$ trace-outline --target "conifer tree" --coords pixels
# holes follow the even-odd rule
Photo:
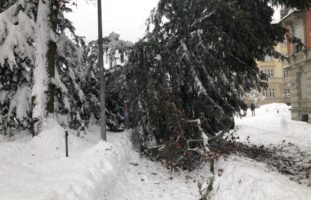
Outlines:
[[[35,1],[30,2],[24,1],[1,1],[1,5],[5,5],[5,9],[0,15],[0,111],[0,134],[12,135],[15,130],[25,129],[29,129],[31,125],[31,99],[32,77],[32,73],[34,62],[34,48],[35,6]]]
[[[57,19],[59,11],[59,1],[43,0],[39,0],[37,17],[36,24],[36,50],[35,57],[34,82],[33,90],[32,94],[33,114],[34,133],[37,134],[40,132],[40,125],[43,119],[53,115],[54,113],[54,85],[53,80],[55,76],[55,65],[57,45],[56,44],[56,37]]]
[[[73,68],[81,63],[80,57],[77,52],[81,49],[80,45],[82,41],[74,32],[75,29],[70,21],[64,17],[64,12],[69,12],[72,10],[66,6],[71,1],[39,1],[36,24],[37,28],[36,31],[37,35],[36,46],[36,65],[33,78],[34,79],[34,83],[32,99],[33,107],[33,124],[34,133],[38,135],[40,124],[44,118],[52,116],[56,119],[55,113],[62,107],[64,115],[64,108],[66,106],[65,113],[68,113],[69,108],[75,108],[80,106],[76,103],[83,101],[83,96],[78,85],[77,84]],[[69,30],[73,36],[76,43],[76,45],[65,36],[65,30]],[[72,94],[66,96],[61,95],[64,90],[69,91],[71,88]],[[67,64],[67,69],[61,68]],[[54,104],[59,107],[55,109]],[[65,122],[60,119],[61,124]],[[77,60],[73,60],[75,56]],[[72,117],[68,120],[71,121]]]
[[[194,140],[196,141],[208,137],[210,142],[220,137],[234,127],[233,115],[240,113],[241,96],[253,89],[261,90],[263,83],[255,60],[263,60],[265,55],[271,55],[276,44],[283,41],[285,30],[278,24],[271,24],[272,20],[273,10],[267,3],[277,4],[282,3],[301,7],[308,5],[310,1],[275,0],[271,1],[265,0],[241,1],[231,0],[160,0],[157,7],[152,13],[150,18],[146,36],[132,48],[127,75],[128,83],[131,93],[131,100],[132,126],[141,139],[143,145],[150,147],[155,144],[160,145],[166,159],[172,157],[165,153],[174,151],[183,153],[174,155],[175,162],[182,162],[189,149],[189,141]],[[202,148],[201,144],[197,143],[193,147]]]
[[[123,74],[124,66],[128,57],[129,49],[132,45],[131,42],[120,40],[119,35],[115,33],[111,33],[108,37],[103,38],[104,54],[104,63],[106,70],[106,74],[105,78],[106,84],[106,107],[107,125],[109,129],[115,131],[120,130],[123,122],[123,109],[125,94],[124,86],[125,82]],[[98,41],[91,41],[86,47],[83,58],[84,66],[86,67],[85,72],[81,78],[81,86],[86,98],[83,106],[85,110],[87,110],[83,116],[84,119],[89,119],[91,113],[97,121],[100,117],[99,108],[99,70],[97,66],[98,58]]]
[[[40,53],[39,48],[47,48],[47,46],[37,46],[36,43],[39,39],[35,40],[37,22],[41,20],[37,20],[38,5],[38,1],[33,1],[21,0],[11,4],[7,4],[4,12],[0,14],[1,37],[0,48],[0,78],[1,82],[0,87],[0,106],[1,110],[0,119],[0,133],[12,135],[15,130],[25,129],[32,130],[32,113],[31,96],[33,88],[33,71],[35,63],[35,50]],[[74,28],[71,22],[64,17],[64,12],[72,11],[67,7],[68,1],[63,1],[60,5],[57,20],[57,25],[55,37],[53,39],[57,45],[57,49],[55,57],[54,97],[54,101],[56,117],[60,124],[67,125],[76,121],[74,117],[71,118],[67,116],[80,115],[75,110],[81,111],[75,108],[81,107],[83,101],[84,95],[80,88],[80,83],[79,79],[84,70],[82,64],[83,40],[74,34]],[[68,38],[65,34],[65,30],[69,30],[73,37],[73,41]]]

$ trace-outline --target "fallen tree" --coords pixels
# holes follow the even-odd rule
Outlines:
[[[276,1],[258,0],[250,1],[220,0],[161,0],[150,16],[146,35],[131,48],[128,65],[124,72],[130,109],[131,126],[134,130],[134,134],[143,148],[152,157],[166,160],[171,166],[180,164],[183,168],[192,169],[190,165],[200,160],[200,152],[206,151],[202,141],[209,140],[211,144],[220,141],[234,126],[233,115],[240,115],[241,96],[253,89],[261,90],[266,84],[264,77],[259,71],[255,60],[263,60],[266,55],[275,55],[274,46],[279,42],[283,42],[285,30],[278,24],[271,23],[274,10],[269,6],[268,2],[275,4],[285,3],[292,6],[300,6],[301,2],[275,0]],[[200,118],[200,123],[193,122]]]

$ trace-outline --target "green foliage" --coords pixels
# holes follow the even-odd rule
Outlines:
[[[35,44],[34,35],[35,37],[35,27],[38,2],[24,0],[5,8],[10,12],[0,14],[5,14],[8,18],[1,18],[0,24],[4,24],[7,29],[0,45],[0,49],[8,55],[13,55],[6,58],[0,58],[4,59],[4,63],[0,64],[0,106],[1,110],[0,117],[0,133],[12,135],[17,130],[31,130],[32,126],[31,91],[33,83],[34,54]],[[56,24],[57,28],[57,40],[56,65],[55,72],[56,72],[54,93],[55,99],[55,106],[54,110],[60,123],[77,129],[81,124],[81,115],[89,111],[82,106],[85,101],[83,92],[81,89],[82,77],[84,69],[82,65],[83,40],[75,35],[72,23],[65,18],[63,12],[71,11],[65,6],[68,4],[61,4],[59,13]],[[71,41],[64,33],[66,29],[71,31],[75,41]],[[15,20],[17,15],[22,15],[23,23]],[[23,30],[24,22],[31,26],[27,30]],[[16,38],[19,41],[15,43],[12,39]]]
[[[31,112],[30,99],[32,83],[32,79],[31,76],[34,62],[33,47],[33,32],[29,31],[29,30],[33,30],[34,19],[32,3],[28,4],[14,4],[16,1],[5,1],[0,5],[5,7],[5,9],[10,9],[9,11],[0,13],[0,23],[2,34],[1,36],[0,49],[2,57],[0,59],[0,129],[0,134],[12,135],[15,130],[26,129],[31,129]],[[27,22],[29,27],[27,32],[23,32],[23,22]],[[21,22],[21,18],[16,18],[18,15],[23,18]],[[18,38],[18,42],[15,42],[15,38]]]
[[[272,24],[273,9],[263,0],[244,1],[240,0],[161,0],[149,19],[146,36],[132,48],[127,75],[131,106],[131,116],[132,126],[140,135],[143,145],[151,146],[150,140],[155,140],[157,144],[165,144],[171,136],[175,137],[176,129],[179,136],[185,136],[187,140],[202,138],[200,131],[189,135],[188,120],[201,118],[201,127],[209,137],[222,131],[226,131],[234,127],[233,116],[240,112],[241,97],[252,89],[259,89],[266,84],[262,80],[255,60],[263,60],[265,55],[273,53],[275,44],[283,41],[285,30],[278,24]],[[175,109],[167,109],[168,105]],[[281,3],[281,1],[274,1],[274,3]]]
[[[110,68],[105,71],[106,101],[106,107],[107,125],[110,130],[115,131],[122,130],[124,101],[126,97],[125,88],[125,77],[123,74],[125,59],[128,55],[128,51],[132,43],[125,41],[119,39],[119,35],[115,33],[112,33],[103,39],[104,43],[103,42],[105,57],[105,65]],[[83,61],[84,73],[80,72],[81,88],[85,95],[85,100],[81,106],[87,110],[81,117],[85,119],[90,119],[91,112],[98,121],[100,117],[100,102],[99,89],[100,71],[98,67],[98,42],[97,41],[91,41],[88,45],[84,47],[82,63]]]

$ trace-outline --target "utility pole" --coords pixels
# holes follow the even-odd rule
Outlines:
[[[101,0],[97,0],[98,4],[98,39],[99,53],[98,58],[99,56],[98,62],[98,66],[100,69],[100,102],[101,106],[100,111],[101,112],[100,116],[101,134],[101,139],[105,141],[107,140],[106,135],[106,124],[105,105],[105,82],[104,75],[103,56],[103,47],[102,28],[102,15],[101,4]]]

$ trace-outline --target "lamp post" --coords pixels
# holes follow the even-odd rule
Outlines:
[[[105,84],[104,75],[103,56],[103,47],[102,28],[102,15],[101,4],[101,0],[98,0],[98,39],[99,53],[98,58],[99,56],[98,62],[98,66],[100,69],[100,111],[101,109],[100,117],[101,135],[101,139],[105,141],[107,140],[106,135],[106,124],[105,105]]]

